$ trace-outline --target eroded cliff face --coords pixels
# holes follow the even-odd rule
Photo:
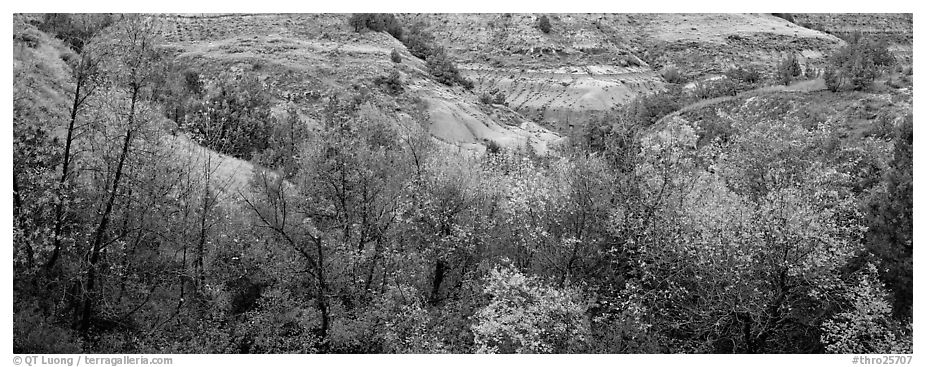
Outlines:
[[[529,147],[541,152],[560,139],[558,135],[505,106],[480,103],[476,93],[458,86],[450,87],[435,81],[431,76],[424,61],[411,55],[401,42],[388,34],[379,32],[356,33],[348,24],[348,15],[330,14],[294,14],[290,15],[224,15],[202,16],[177,15],[165,17],[167,47],[174,49],[176,61],[181,65],[212,75],[228,71],[257,74],[274,96],[278,113],[294,106],[307,124],[317,124],[325,102],[329,96],[345,93],[363,94],[369,102],[366,108],[372,113],[398,124],[421,124],[439,141],[480,152],[489,140],[514,149]],[[396,95],[387,93],[374,80],[393,71],[398,72],[405,91]],[[389,55],[395,48],[401,56],[401,63],[393,63]]]
[[[652,93],[665,87],[659,71],[670,65],[675,66],[690,79],[709,78],[735,66],[753,65],[770,72],[785,54],[796,53],[804,63],[821,64],[824,56],[842,43],[837,37],[819,31],[808,29],[767,14],[570,14],[548,15],[552,30],[546,34],[537,27],[539,14],[416,14],[401,16],[405,23],[422,22],[461,64],[467,76],[475,82],[477,92],[497,90],[505,93],[512,108],[526,117],[559,132],[567,132],[608,111],[628,102],[640,94]]]

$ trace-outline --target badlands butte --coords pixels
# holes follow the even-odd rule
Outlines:
[[[441,84],[429,74],[425,61],[413,56],[401,41],[386,32],[354,30],[347,14],[235,14],[231,15],[164,15],[165,46],[173,50],[178,63],[205,75],[231,70],[257,73],[270,88],[281,112],[286,104],[295,105],[306,123],[317,123],[317,112],[324,95],[358,89],[367,91],[373,96],[371,112],[404,124],[417,118],[425,120],[432,135],[441,141],[479,152],[490,141],[505,147],[531,147],[540,152],[583,127],[589,121],[632,101],[635,97],[666,89],[667,82],[660,71],[675,67],[690,85],[695,81],[715,79],[729,68],[751,66],[761,70],[765,84],[774,84],[775,64],[788,55],[796,55],[803,68],[821,67],[827,55],[846,43],[836,36],[859,32],[886,37],[897,54],[912,56],[912,16],[884,14],[792,15],[793,22],[768,14],[549,14],[550,32],[542,32],[537,25],[541,14],[396,14],[397,21],[406,26],[419,23],[447,53],[464,77],[475,83],[472,89]],[[399,74],[406,91],[395,97],[381,92],[373,81],[394,70]],[[480,103],[480,95],[496,91],[504,94],[507,105]],[[401,54],[401,64],[390,61],[392,49]]]

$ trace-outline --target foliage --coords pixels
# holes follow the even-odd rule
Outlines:
[[[677,110],[682,107],[681,88],[676,86],[663,91],[650,94],[645,94],[637,97],[628,106],[625,113],[636,123],[647,125],[651,125],[663,117]]]
[[[60,39],[66,43],[79,54],[92,37],[103,29],[113,24],[118,19],[110,14],[76,14],[48,13],[43,15],[42,21],[38,25],[39,29]]]
[[[588,329],[588,321],[584,315],[585,310],[581,296],[576,290],[568,288],[560,289],[544,285],[540,279],[524,275],[512,267],[496,267],[487,275],[485,293],[491,297],[489,304],[477,312],[473,328],[478,353],[565,353],[578,351],[586,341]]]
[[[366,29],[377,32],[384,32],[388,33],[397,39],[402,39],[403,31],[403,27],[393,14],[367,13],[355,13],[349,18],[348,23],[353,28],[355,32],[360,32]]]
[[[542,15],[539,19],[537,25],[539,30],[546,34],[549,34],[551,30],[551,25],[549,20],[547,16],[546,15]]]
[[[897,128],[894,138],[893,158],[890,163],[890,169],[884,174],[882,186],[872,195],[867,204],[868,208],[867,219],[869,230],[866,234],[866,247],[879,263],[880,279],[893,294],[893,308],[900,319],[912,316],[913,290],[913,157],[913,139],[912,116],[908,115]]]
[[[391,53],[390,54],[390,60],[395,63],[400,63],[402,62],[402,58],[400,54],[397,49],[392,49]]]
[[[250,159],[253,154],[258,153],[267,148],[272,131],[271,100],[268,90],[257,76],[249,73],[238,72],[219,76],[209,80],[201,98],[193,95],[185,116],[180,116],[180,128],[190,133],[193,139],[199,143],[214,150],[244,159]],[[189,85],[190,78],[185,76],[184,79],[189,87],[196,88],[197,84]]]
[[[865,90],[871,86],[875,78],[894,64],[894,57],[888,49],[886,41],[882,40],[878,41],[863,37],[857,33],[852,33],[847,39],[847,44],[838,50],[828,58],[827,64],[824,73],[824,79],[828,88],[832,91],[838,91],[844,87],[848,87],[854,90]]]
[[[392,70],[388,75],[384,76],[377,77],[373,82],[378,85],[384,89],[386,93],[394,96],[398,95],[404,92],[404,87],[399,72],[396,70]]]
[[[724,73],[728,78],[745,83],[750,85],[754,85],[760,82],[762,78],[762,74],[756,66],[751,65],[744,67],[736,67],[729,69]]]
[[[912,328],[912,115],[897,120],[893,111],[878,113],[878,131],[860,141],[845,138],[841,120],[820,109],[790,113],[791,103],[763,96],[663,119],[695,98],[678,84],[607,113],[547,155],[486,139],[486,154],[460,155],[458,148],[435,142],[421,114],[397,112],[394,104],[410,97],[384,98],[378,93],[329,94],[309,103],[275,103],[264,78],[235,69],[217,76],[170,57],[160,48],[158,19],[126,16],[92,39],[67,64],[45,34],[19,23],[13,34],[32,34],[14,40],[13,185],[14,352],[91,353],[815,353],[909,353]],[[402,34],[408,48],[441,66],[433,72],[458,84],[446,55],[420,25]],[[701,97],[724,95],[761,79],[756,70],[743,66],[711,84],[696,84]],[[230,186],[236,175],[217,154],[174,132],[164,113],[196,141],[252,160],[236,164],[252,173],[244,186]],[[87,100],[76,112],[71,173],[63,173],[66,147],[59,133],[70,123],[74,96]],[[387,91],[401,90],[399,70],[374,81]],[[504,94],[492,90],[480,96],[483,103],[503,102]],[[76,91],[81,70],[96,89]],[[56,264],[49,267],[55,248],[61,252]]]
[[[449,86],[460,85],[465,89],[473,89],[473,82],[462,76],[456,66],[447,56],[442,48],[437,48],[431,55],[427,57],[426,62],[429,73],[439,82]]]
[[[877,268],[869,263],[855,285],[847,291],[848,310],[838,313],[822,325],[824,332],[822,338],[828,353],[844,354],[857,353],[907,354],[912,353],[912,324],[903,325],[891,317],[892,311],[890,304],[886,301],[887,295],[877,279]]]
[[[402,38],[399,38],[412,55],[420,59],[425,60],[434,52],[434,45],[435,43],[434,36],[426,29],[427,25],[422,22],[417,22],[412,24]]]
[[[473,82],[467,79],[461,75],[458,69],[447,54],[444,48],[436,44],[433,36],[430,32],[426,30],[427,24],[420,22],[413,24],[401,39],[401,40],[411,54],[421,59],[425,60],[429,73],[439,82],[449,86],[460,85],[467,89],[473,89]]]
[[[506,96],[504,92],[497,89],[494,89],[488,92],[483,92],[479,97],[479,102],[485,104],[495,104],[507,106]]]
[[[698,99],[708,99],[726,96],[733,96],[737,94],[738,89],[734,81],[733,81],[728,78],[719,78],[721,79],[706,81],[701,81],[695,82],[693,93]]]
[[[795,54],[792,53],[780,60],[777,66],[777,75],[778,81],[784,85],[788,85],[792,82],[793,78],[800,76],[802,72],[800,64]]]
[[[667,66],[661,71],[661,75],[666,82],[674,84],[680,84],[685,82],[684,78],[679,71],[677,67],[673,66]]]

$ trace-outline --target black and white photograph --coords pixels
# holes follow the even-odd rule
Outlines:
[[[10,246],[12,358],[17,366],[92,364],[114,365],[93,355],[122,355],[120,364],[176,364],[189,354],[557,354],[656,355],[697,354],[840,354],[839,365],[872,364],[913,364],[913,13],[846,13],[834,2],[827,13],[728,13],[537,12],[527,3],[520,12],[289,12],[283,13],[13,12],[12,17],[12,168]]]

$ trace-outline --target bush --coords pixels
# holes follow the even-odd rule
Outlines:
[[[823,76],[825,84],[828,90],[832,92],[838,92],[844,84],[843,78],[840,72],[837,68],[833,67],[827,67],[824,71]]]
[[[728,78],[723,78],[715,81],[699,81],[695,83],[694,90],[694,95],[700,99],[707,99],[725,96],[732,96],[737,94],[737,89],[735,83]]]
[[[627,112],[630,118],[637,124],[645,126],[651,125],[663,117],[681,108],[681,88],[676,86],[665,91],[639,96],[627,107]]]
[[[488,140],[485,145],[486,147],[486,153],[489,154],[497,154],[501,153],[502,149],[502,148],[498,143],[493,140]]]
[[[478,353],[565,353],[581,351],[587,342],[589,322],[585,315],[586,305],[581,293],[572,287],[560,288],[547,285],[539,277],[527,276],[513,267],[496,266],[485,279],[485,291],[490,300],[487,305],[476,312],[472,329]]]
[[[801,75],[801,67],[799,62],[794,54],[790,54],[779,62],[777,68],[777,76],[780,83],[784,85],[788,85],[792,82],[793,78]]]
[[[845,38],[848,44],[840,49],[828,59],[824,78],[830,90],[836,91],[843,87],[848,86],[855,90],[861,90],[869,88],[876,77],[885,69],[890,67],[895,61],[893,56],[888,49],[885,41],[875,41],[863,37],[857,33],[853,33]]]
[[[738,67],[732,68],[726,71],[725,74],[728,78],[745,83],[750,84],[757,84],[761,79],[761,72],[754,66],[751,65],[746,67]]]
[[[404,88],[399,72],[396,70],[392,70],[388,75],[379,77],[374,80],[374,83],[381,87],[389,94],[394,96],[400,94],[404,92]]]
[[[43,19],[38,25],[39,29],[65,42],[75,51],[80,53],[85,43],[94,35],[115,22],[115,18],[109,14],[73,14],[49,13],[43,15]]]
[[[433,45],[434,41],[433,35],[425,29],[426,24],[421,22],[417,22],[410,27],[401,40],[408,50],[412,55],[425,61],[434,51]]]
[[[482,93],[479,98],[480,103],[487,104],[494,104],[503,105],[507,106],[506,96],[505,93],[496,89],[491,90],[493,91]]]
[[[196,98],[191,104],[191,108],[179,123],[184,130],[190,133],[195,141],[211,149],[243,159],[252,159],[251,154],[263,151],[267,146],[272,131],[271,116],[272,101],[269,90],[265,88],[255,74],[246,74],[242,75],[227,75],[216,78],[203,93],[202,99]]]
[[[397,49],[393,49],[390,54],[390,58],[392,62],[397,63],[401,63],[402,61],[401,55],[400,54]]]
[[[666,82],[676,84],[684,83],[684,79],[678,70],[675,66],[668,66],[661,71],[661,75]]]
[[[543,33],[547,34],[551,31],[551,27],[550,22],[547,16],[543,15],[539,18],[538,23],[538,29],[542,31]]]
[[[438,48],[432,55],[427,58],[426,62],[429,71],[435,78],[439,82],[448,86],[459,85],[463,86],[466,89],[473,89],[473,83],[467,79],[461,76],[459,71],[455,65],[449,60],[442,48]]]
[[[357,14],[353,14],[348,20],[348,24],[352,26],[356,32],[361,32],[366,29],[378,32],[382,32],[385,31],[397,39],[401,39],[403,34],[403,30],[402,26],[392,14],[382,14],[361,13]]]

